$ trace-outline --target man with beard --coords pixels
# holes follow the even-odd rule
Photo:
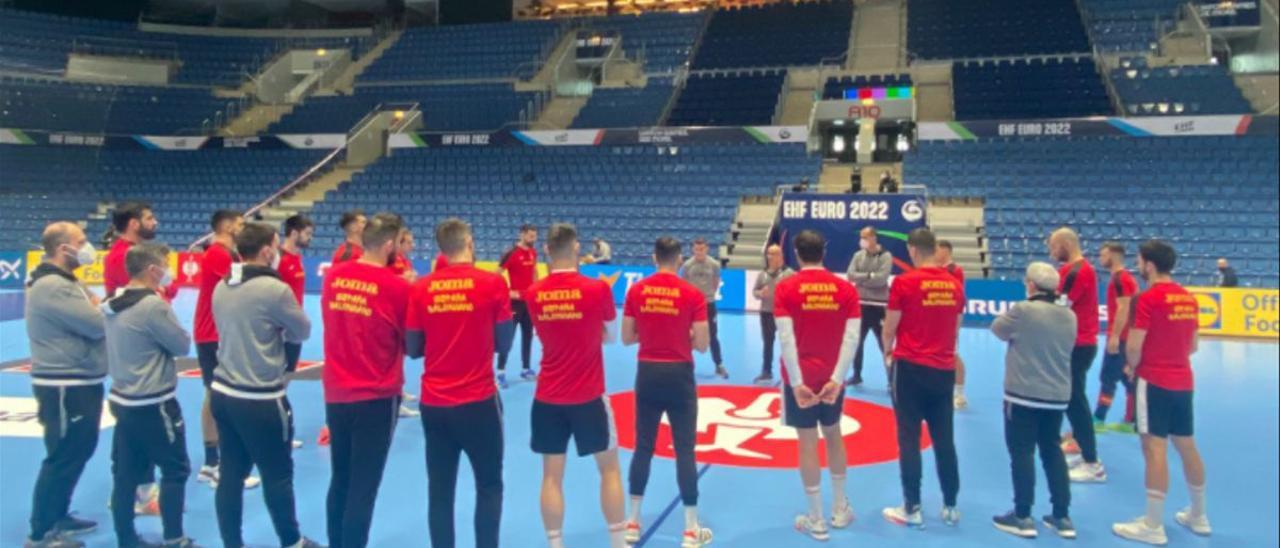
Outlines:
[[[281,244],[281,257],[278,269],[281,277],[291,288],[299,304],[303,304],[305,291],[306,271],[302,261],[303,250],[309,247],[314,234],[314,222],[303,214],[297,214],[286,219],[284,226],[285,238]]]

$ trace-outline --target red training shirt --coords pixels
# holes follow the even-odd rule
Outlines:
[[[638,360],[642,362],[681,363],[693,364],[692,352],[691,329],[693,323],[708,321],[706,297],[694,286],[672,272],[657,272],[632,286],[625,299],[624,316],[633,318],[639,341]]]
[[[1138,285],[1135,279],[1126,268],[1112,274],[1110,283],[1108,285],[1106,295],[1106,306],[1108,321],[1114,323],[1117,319],[1117,299],[1125,297],[1133,297],[1138,291]],[[1128,321],[1120,334],[1119,341],[1126,341],[1128,337],[1133,322]],[[1131,298],[1130,310],[1130,321],[1133,317],[1133,303]],[[1125,351],[1121,347],[1121,352]]]
[[[800,369],[805,384],[817,394],[830,379],[836,366],[848,319],[860,318],[860,304],[858,292],[852,284],[820,267],[803,269],[798,273],[778,282],[775,292],[775,314],[777,318],[791,318],[793,323]],[[785,364],[782,373],[785,386],[792,386]]]
[[[511,290],[522,292],[535,282],[538,256],[536,249],[515,245],[505,254],[500,262],[500,267],[508,272]]]
[[[135,243],[123,238],[118,238],[113,243],[103,259],[103,280],[105,293],[108,298],[114,295],[116,291],[124,288],[130,281],[126,266],[126,260],[127,252]],[[173,283],[157,293],[167,301],[172,301],[180,288],[177,283]]]
[[[331,265],[336,265],[345,262],[358,260],[363,254],[363,249],[361,245],[344,241],[335,251],[331,260]]]
[[[535,399],[545,403],[566,405],[581,404],[601,397],[605,391],[603,355],[601,345],[605,324],[617,318],[611,287],[603,281],[586,277],[574,271],[561,271],[553,273],[529,287],[523,294],[523,299],[528,305],[531,318],[543,349]]]
[[[923,267],[896,277],[890,290],[888,309],[901,312],[892,356],[895,359],[944,370],[954,370],[958,323],[964,309],[965,297],[963,287],[951,274],[941,267]]]
[[[305,290],[306,274],[301,255],[287,252],[282,248],[280,252],[281,256],[278,271],[282,279],[290,288],[293,292],[299,305],[303,305]]]
[[[955,263],[952,263],[944,267],[947,271],[950,274],[954,277],[962,284],[965,282],[965,274],[963,268],[959,265]]]
[[[198,343],[218,342],[219,337],[213,314],[212,299],[216,286],[229,274],[232,264],[238,260],[230,249],[216,242],[209,245],[202,257],[200,265],[201,275],[198,295],[194,317],[194,340]]]
[[[499,275],[477,269],[472,263],[455,264],[420,279],[412,287],[406,324],[408,330],[424,332],[426,343],[422,380],[421,401],[426,406],[455,406],[483,400],[492,396],[496,391],[493,370],[493,356],[495,352],[494,325],[512,319],[509,290],[505,280]]]
[[[438,254],[435,260],[433,267],[433,272],[441,270],[448,266],[448,260],[446,256],[442,254]]]
[[[1097,346],[1100,320],[1099,315],[1097,277],[1096,272],[1088,260],[1083,258],[1078,261],[1065,264],[1059,270],[1060,280],[1059,293],[1067,296],[1071,303],[1071,307],[1077,318],[1077,337],[1074,346]]]
[[[1157,282],[1137,297],[1134,328],[1146,331],[1140,363],[1136,366],[1136,375],[1154,385],[1167,390],[1188,391],[1193,389],[1194,382],[1190,359],[1199,322],[1199,306],[1196,297],[1174,282]]]
[[[322,294],[322,314],[324,325],[324,356],[323,381],[325,401],[329,403],[347,403],[387,398],[400,395],[404,382],[403,364],[406,316],[411,286],[408,282],[385,267],[370,265],[356,260],[332,267],[326,274]]]
[[[393,257],[391,265],[388,267],[396,274],[402,276],[407,272],[412,271],[412,263],[400,253],[396,253]]]

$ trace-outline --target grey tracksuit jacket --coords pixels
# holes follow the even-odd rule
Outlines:
[[[109,373],[112,381],[108,399],[120,405],[137,406],[156,404],[175,397],[177,380],[175,357],[188,355],[192,338],[182,327],[169,304],[150,289],[126,289],[117,293],[117,296],[102,303],[100,307],[105,317]]]
[[[990,329],[999,338],[1009,343],[1006,355],[1005,400],[1013,404],[1042,409],[1065,410],[1071,398],[1071,355],[1074,345],[1077,319],[1070,308],[1054,303],[1052,295],[1039,295],[1018,303],[996,318]]]
[[[71,274],[45,262],[36,268],[29,279],[24,308],[32,362],[31,377],[33,386],[77,386],[101,384],[107,376],[107,365],[103,313],[91,302],[88,290]]]
[[[286,345],[304,342],[310,335],[310,321],[297,302],[292,291],[272,268],[245,264],[235,264],[223,282],[216,287],[212,299],[213,312],[220,339],[217,364],[211,389],[230,396],[247,399],[273,399],[284,396],[284,376],[296,356],[287,358]]]

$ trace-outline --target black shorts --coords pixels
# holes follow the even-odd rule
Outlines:
[[[1194,435],[1193,404],[1193,391],[1181,391],[1164,389],[1151,384],[1140,377],[1137,381],[1137,391],[1135,415],[1139,433],[1164,438],[1170,436],[1189,437]]]
[[[205,387],[208,389],[213,381],[213,373],[218,364],[218,355],[219,342],[196,343],[198,361],[201,372],[201,377]]]
[[[814,428],[820,425],[826,427],[838,425],[843,414],[844,391],[840,390],[836,402],[829,404],[821,402],[811,408],[800,408],[795,398],[793,390],[789,385],[783,384],[782,389],[784,402],[782,418],[784,426],[796,428]]]
[[[566,454],[571,436],[575,442],[579,456],[591,455],[617,448],[617,436],[611,408],[606,395],[582,404],[566,405],[551,404],[537,401],[533,403],[531,415],[531,447],[534,453],[548,455]]]

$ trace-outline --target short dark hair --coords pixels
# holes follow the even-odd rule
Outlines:
[[[362,236],[362,246],[366,249],[375,249],[388,242],[392,242],[398,245],[400,235],[404,228],[403,220],[399,215],[384,212],[376,214],[369,219]]]
[[[1123,243],[1115,241],[1107,241],[1100,245],[1100,250],[1105,250],[1121,256],[1126,256],[1126,249]]]
[[[236,237],[235,242],[238,254],[245,260],[249,260],[258,256],[263,249],[271,246],[276,239],[276,230],[269,225],[257,222],[252,222],[246,224]]]
[[[359,217],[365,216],[363,209],[353,209],[346,212],[344,212],[339,221],[339,226],[345,231],[349,225],[358,221]]]
[[[216,232],[221,224],[228,221],[234,221],[235,219],[243,217],[243,214],[237,211],[226,209],[219,209],[214,212],[211,217],[210,224],[211,229]]]
[[[546,237],[546,244],[548,254],[555,258],[562,258],[569,254],[574,253],[574,245],[578,240],[578,234],[575,226],[569,223],[554,223],[549,228]]]
[[[953,251],[953,246],[950,241],[945,239],[937,240],[936,247],[945,249],[950,252]]]
[[[284,234],[287,236],[295,232],[301,232],[310,227],[314,227],[314,222],[308,217],[302,214],[296,214],[286,219],[284,226]]]
[[[708,244],[707,240],[703,237],[696,237],[692,242],[693,245],[706,245]]]
[[[437,226],[435,232],[436,242],[440,252],[447,257],[451,257],[465,250],[467,239],[471,233],[470,225],[458,218],[454,217],[440,222]]]
[[[117,233],[122,233],[127,230],[128,225],[131,220],[136,220],[141,221],[146,211],[153,209],[149,203],[137,201],[130,201],[117,205],[112,216],[112,224]]]
[[[151,266],[160,266],[167,269],[167,260],[171,250],[167,245],[155,242],[143,242],[130,247],[126,255],[125,260],[126,271],[130,278],[137,278]]]
[[[532,231],[537,231],[536,225],[528,223],[520,225],[519,232],[524,233]]]
[[[659,238],[655,241],[654,248],[654,252],[655,260],[661,264],[667,264],[676,261],[680,258],[682,251],[682,244],[678,239],[668,236],[664,236]]]
[[[1177,261],[1177,255],[1175,249],[1169,244],[1161,240],[1155,239],[1151,239],[1139,245],[1139,256],[1144,261],[1153,264],[1158,272],[1163,274],[1167,274],[1173,271]]]
[[[793,240],[793,245],[800,261],[808,264],[821,263],[824,257],[826,241],[822,234],[814,230],[806,229],[797,234]]]
[[[937,242],[936,238],[933,232],[926,228],[921,227],[913,230],[908,234],[908,246],[915,248],[919,252],[925,255],[932,255],[936,252]]]

